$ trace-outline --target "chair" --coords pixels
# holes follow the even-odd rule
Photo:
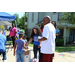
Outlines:
[[[12,38],[8,36],[6,37],[8,42],[8,43],[5,44],[5,46],[10,46],[5,48],[8,49],[7,51],[7,53],[10,48],[11,48],[12,51],[12,48],[10,47],[11,45]]]

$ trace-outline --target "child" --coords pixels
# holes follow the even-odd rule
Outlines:
[[[40,48],[41,46],[39,41],[38,40],[38,36],[41,36],[42,37],[41,31],[39,27],[36,26],[32,28],[32,30],[29,42],[28,41],[28,46],[34,39],[34,45],[33,49],[34,55],[34,59],[37,59],[37,52],[38,50],[40,55]]]
[[[23,38],[25,42],[25,46],[27,43],[27,41],[26,36],[25,34]]]
[[[18,38],[15,42],[14,50],[14,54],[13,54],[15,57],[15,53],[16,45],[17,45],[16,55],[17,59],[17,62],[21,62],[19,61],[24,62],[24,57],[25,49],[29,49],[26,47],[25,46],[25,41],[23,39],[23,33],[20,33],[19,36],[19,40]]]
[[[5,35],[6,35],[6,32],[3,30],[2,34]]]

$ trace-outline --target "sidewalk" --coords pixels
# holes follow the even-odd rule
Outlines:
[[[53,60],[53,62],[75,62],[75,51],[71,51],[67,52],[59,52],[61,53],[55,52],[55,56]],[[7,62],[16,62],[16,56],[13,56],[13,50],[12,48],[12,52],[10,48],[9,51],[7,53]],[[34,55],[33,54],[33,50],[32,52],[33,48],[33,47],[29,47],[29,49],[31,52],[31,59],[32,59]],[[2,59],[1,55],[0,58],[0,62],[3,62]]]
[[[61,53],[55,52],[55,56],[53,60],[53,62],[75,62],[75,51],[71,51],[67,52],[59,52]],[[31,53],[31,59],[33,56],[33,50]],[[31,50],[34,48],[30,47],[30,51]]]
[[[59,52],[61,53],[55,52],[55,54],[54,62],[75,62],[75,51],[70,51],[68,52]]]

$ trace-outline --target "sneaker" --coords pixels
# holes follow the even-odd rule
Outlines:
[[[3,60],[3,62],[7,62],[7,60]]]

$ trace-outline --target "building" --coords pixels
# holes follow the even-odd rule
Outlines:
[[[13,24],[7,21],[0,21],[0,30],[5,30],[9,29],[9,27],[13,26],[11,25]]]
[[[75,41],[75,26],[72,25],[67,25],[67,23],[63,23],[63,22],[61,22],[60,18],[62,15],[61,15],[62,12],[28,12],[28,24],[27,24],[27,27],[29,29],[30,32],[30,29],[32,29],[33,26],[40,25],[44,17],[47,16],[47,15],[51,17],[51,21],[56,21],[57,24],[57,26],[59,28],[60,31],[60,35],[59,38],[63,38],[64,39],[64,45],[66,45],[67,42],[71,42],[72,44]],[[60,22],[61,22],[61,23]]]

